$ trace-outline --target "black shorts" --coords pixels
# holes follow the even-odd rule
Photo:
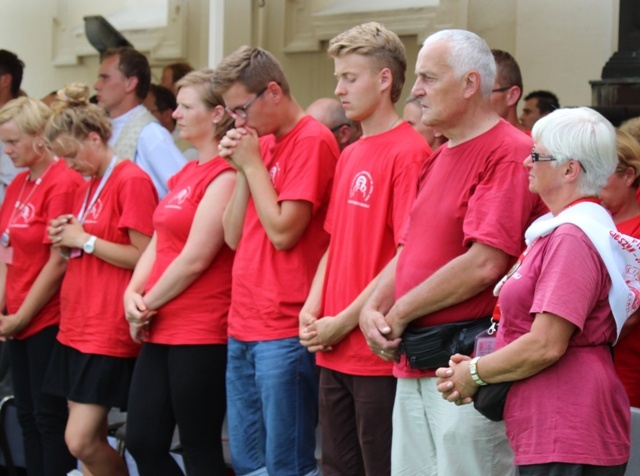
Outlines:
[[[136,359],[132,358],[125,358],[83,353],[56,341],[51,357],[43,385],[43,391],[61,396],[72,402],[101,405],[109,408],[114,407],[126,411],[130,383]]]

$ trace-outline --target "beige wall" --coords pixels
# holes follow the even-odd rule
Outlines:
[[[440,0],[439,12],[446,11],[447,6],[456,5],[463,17],[456,22],[485,37],[491,47],[509,50],[518,60],[523,71],[525,93],[534,89],[550,89],[558,94],[563,105],[589,104],[591,99],[589,80],[598,79],[603,65],[617,47],[617,0]],[[314,11],[333,2],[326,0],[184,0],[187,10],[186,59],[197,67],[208,66],[210,6],[218,2],[224,2],[224,26],[222,52],[227,54],[243,44],[258,44],[271,50],[282,62],[289,76],[294,94],[304,107],[317,97],[334,95],[333,62],[325,55],[326,37],[313,51],[303,48],[292,48],[287,42],[292,30],[306,32],[308,25],[290,12]],[[78,64],[69,66],[53,66],[57,46],[54,42],[55,17],[61,13],[67,24],[82,26],[82,15],[88,13],[107,15],[129,0],[102,2],[74,0],[22,0],[3,2],[0,30],[0,47],[15,51],[27,64],[23,86],[30,95],[39,97],[76,79],[93,85],[98,67],[97,53],[81,57]],[[409,64],[404,97],[408,95],[413,79],[413,69],[420,42],[426,33],[399,31],[406,48]],[[351,24],[377,19],[377,14],[353,15]],[[158,64],[153,69],[156,80],[162,67]],[[435,0],[425,0],[425,4],[433,4]]]
[[[105,2],[82,0],[28,0],[10,1],[2,2],[2,14],[0,18],[0,47],[15,52],[26,64],[22,88],[31,96],[40,97],[73,81],[81,81],[91,85],[95,82],[99,65],[97,52],[92,49],[90,54],[79,57],[77,64],[54,66],[54,58],[59,57],[60,45],[55,33],[61,23],[65,25],[64,34],[77,27],[83,28],[83,15],[92,14],[108,15],[116,11],[128,2],[135,4],[134,0],[112,0]],[[186,60],[197,67],[207,66],[208,41],[208,12],[209,5],[207,0],[184,0],[187,9]],[[161,67],[157,61],[153,69],[154,79],[159,79]],[[60,22],[55,19],[58,15]]]
[[[523,73],[525,94],[535,89],[548,89],[554,91],[564,105],[589,105],[591,100],[590,80],[599,79],[603,65],[617,48],[617,0],[469,0],[463,26],[485,38],[491,47],[507,50],[519,61]],[[225,52],[229,53],[243,43],[257,44],[270,50],[279,58],[288,74],[294,94],[303,106],[320,96],[332,96],[334,84],[332,61],[325,56],[326,42],[321,43],[319,51],[285,52],[286,12],[310,4],[311,11],[331,2],[324,0],[267,0],[263,8],[258,8],[259,0],[227,0],[226,25],[232,25],[225,32]],[[403,99],[407,96],[414,79],[413,70],[420,42],[424,35],[401,35],[406,47],[409,65]],[[374,13],[354,19],[353,23],[378,19]],[[242,21],[240,29],[236,27],[238,21]],[[441,0],[440,4],[453,3]]]

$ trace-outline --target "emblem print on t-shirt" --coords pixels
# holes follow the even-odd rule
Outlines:
[[[368,202],[374,190],[374,185],[372,177],[370,173],[366,171],[361,171],[355,175],[352,181],[350,191],[348,203],[365,208],[371,208]]]
[[[24,228],[28,227],[30,223],[33,219],[35,215],[35,207],[30,203],[26,203],[20,210],[15,220],[11,225],[11,227],[20,228]]]
[[[275,188],[275,182],[278,175],[280,171],[279,162],[276,162],[269,170],[269,174],[272,184]]]
[[[191,187],[187,186],[174,195],[170,199],[165,206],[165,208],[182,209],[182,205],[184,201],[188,198],[191,193]]]
[[[100,215],[103,208],[103,203],[99,197],[97,200],[88,212],[85,217],[84,223],[96,223],[98,220]]]

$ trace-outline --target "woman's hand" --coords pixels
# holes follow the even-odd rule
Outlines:
[[[145,304],[141,294],[130,290],[126,290],[124,296],[124,305],[126,320],[133,326],[140,327],[148,324],[157,311],[149,310]]]
[[[23,321],[17,314],[11,314],[9,315],[0,315],[0,336],[5,338],[10,337],[25,328],[28,323]]]
[[[78,221],[76,217],[70,214],[66,214],[59,217],[51,221],[50,225],[47,229],[51,242],[54,247],[81,248],[91,236],[84,231],[82,224]]]
[[[478,391],[478,386],[473,380],[470,373],[469,368],[470,357],[459,354],[454,354],[449,361],[449,367],[438,368],[435,375],[439,377],[436,383],[438,391],[442,393],[442,398],[458,405],[467,404],[473,401],[472,397]]]
[[[138,344],[140,344],[147,339],[148,335],[148,324],[140,325],[130,324],[129,329],[132,340]]]

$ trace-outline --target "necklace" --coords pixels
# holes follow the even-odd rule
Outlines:
[[[399,115],[391,124],[390,127],[389,126],[387,130],[389,130],[393,129],[396,124],[402,119]]]
[[[29,174],[27,173],[14,206],[14,207],[6,228],[0,236],[0,244],[5,247],[10,246],[10,228],[15,222],[17,217],[22,211],[36,191],[38,187],[42,182],[49,170],[57,163],[57,159],[53,158],[41,176],[34,181],[34,185],[29,192],[26,198],[22,201],[22,196],[29,181]]]

